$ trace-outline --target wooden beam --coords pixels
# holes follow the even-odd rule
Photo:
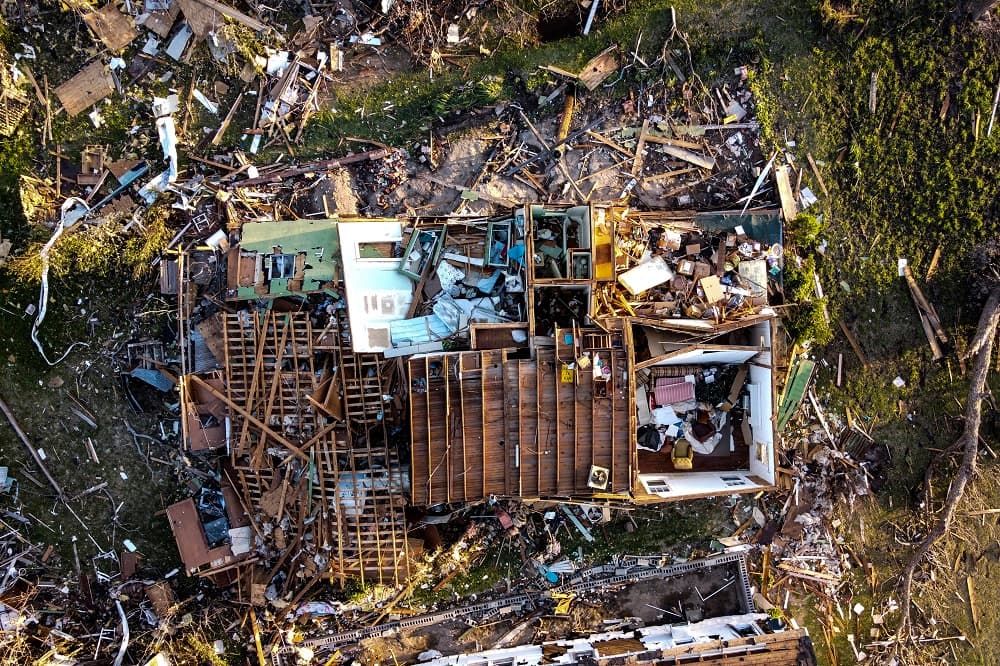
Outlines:
[[[825,197],[830,195],[821,174],[820,173],[817,165],[811,153],[807,153],[807,160],[814,175]]]
[[[245,14],[216,0],[193,0],[197,3],[212,9],[225,16],[253,30],[260,32],[267,31],[269,27],[260,21]]]
[[[21,427],[7,403],[0,397],[0,409],[9,422],[12,428],[25,446],[57,494],[58,499],[63,500],[65,496],[61,487],[46,467],[40,455]]]
[[[843,320],[838,320],[838,324],[851,346],[854,352],[864,367],[868,367],[869,363],[862,350],[856,338]]]
[[[903,272],[912,296],[919,310],[927,320],[933,330],[934,335],[938,337],[942,343],[947,344],[948,338],[941,325],[940,320],[933,305],[927,301],[913,276],[909,266],[905,266]]]
[[[233,401],[196,375],[192,374],[186,377],[193,381],[217,398],[221,400],[231,408],[263,431],[273,439],[284,446],[304,460],[308,462],[309,458],[302,450],[290,443],[287,439],[280,435],[241,406]]]

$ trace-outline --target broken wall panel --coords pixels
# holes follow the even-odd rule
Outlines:
[[[131,19],[117,9],[114,2],[110,2],[103,7],[95,11],[84,14],[84,20],[101,42],[113,53],[120,52],[139,35]]]
[[[323,329],[314,331],[307,313],[265,313],[225,315],[227,398],[246,412],[234,415],[231,459],[235,480],[248,506],[253,507],[262,522],[278,524],[284,514],[293,518],[293,531],[276,529],[274,540],[268,547],[272,558],[294,546],[306,550],[307,579],[328,578],[342,581],[355,577],[395,586],[408,576],[409,564],[403,501],[407,480],[379,416],[383,407],[382,366],[376,355],[354,355],[342,310]],[[335,419],[313,400],[326,375],[347,404],[346,419]],[[306,457],[305,462],[297,457],[287,445],[293,446]],[[274,565],[266,578],[273,578],[279,565]],[[295,567],[295,557],[280,566]],[[336,374],[326,372],[336,366]]]

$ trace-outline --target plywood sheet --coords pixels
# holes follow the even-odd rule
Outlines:
[[[157,35],[161,38],[166,38],[169,34],[180,12],[180,6],[176,1],[166,10],[152,11],[147,14],[143,24],[148,29]]]
[[[96,60],[86,67],[73,78],[56,88],[55,93],[68,115],[74,116],[86,110],[109,95],[114,89],[113,80],[109,71],[101,60]]]
[[[117,53],[121,51],[137,37],[138,33],[130,17],[122,14],[112,1],[100,9],[84,15],[84,20],[102,43],[112,52]]]

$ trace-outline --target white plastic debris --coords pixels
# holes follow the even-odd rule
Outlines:
[[[178,163],[176,131],[174,122],[172,117],[167,116],[156,119],[156,125],[160,143],[163,150],[163,158],[169,161],[168,174],[168,182],[172,182],[176,179],[178,171]]]
[[[179,98],[177,94],[173,94],[163,98],[154,96],[152,108],[154,116],[158,118],[162,116],[167,116],[177,111],[179,107]]]
[[[202,104],[211,114],[218,114],[218,105],[210,100],[202,93],[197,89],[193,89],[192,96]]]

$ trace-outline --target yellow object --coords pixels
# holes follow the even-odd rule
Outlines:
[[[571,366],[567,365],[563,365],[561,372],[561,382],[564,384],[572,384],[574,380],[574,370]]]
[[[678,439],[675,443],[671,452],[671,459],[675,470],[688,470],[693,468],[693,458],[694,452],[689,442],[685,439]]]
[[[557,602],[555,610],[555,615],[564,615],[568,613],[573,600],[575,599],[575,593],[553,593],[551,598]]]

